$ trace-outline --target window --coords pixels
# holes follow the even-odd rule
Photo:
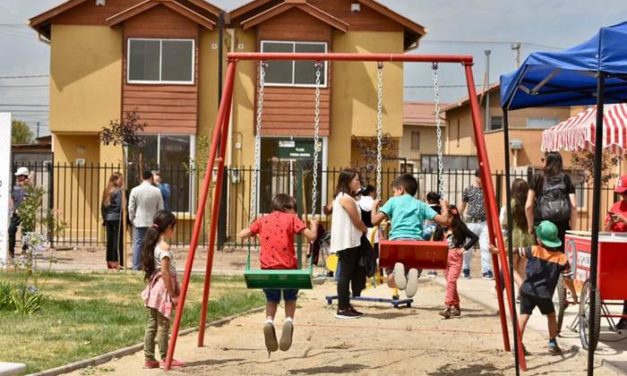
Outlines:
[[[190,39],[134,39],[132,38],[128,40],[128,68],[127,79],[129,83],[161,83],[192,84],[194,81],[194,40]]]
[[[498,130],[503,128],[503,117],[498,116],[498,117],[492,116],[490,122],[490,130]]]
[[[549,128],[559,123],[559,119],[557,118],[528,118],[527,121],[527,127],[530,128],[543,128],[541,129]]]
[[[265,71],[265,83],[269,86],[315,86],[316,82],[316,72],[315,61],[268,61]],[[327,52],[327,44],[323,42],[298,42],[276,41],[261,41],[261,51],[272,53],[323,53]],[[326,87],[326,80],[327,64],[326,61],[321,69],[320,83],[322,87]]]
[[[412,131],[411,134],[411,150],[420,150],[420,132],[418,131]]]
[[[194,136],[186,135],[144,135],[145,145],[140,149],[134,148],[128,150],[129,170],[129,187],[134,187],[139,180],[138,178],[144,169],[159,169],[162,181],[170,185],[171,194],[169,202],[169,210],[175,212],[190,212],[194,207],[194,195],[195,175],[186,168],[194,158],[195,152],[195,141]],[[138,168],[141,154],[142,168]]]
[[[442,155],[443,170],[466,170],[475,171],[479,166],[477,156],[460,156]],[[427,155],[423,154],[421,157],[421,167],[422,171],[438,171],[438,155]]]

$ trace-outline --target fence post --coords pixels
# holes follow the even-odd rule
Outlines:
[[[48,173],[48,205],[49,213],[54,214],[54,176],[53,178],[54,169],[53,162],[54,164],[54,159],[49,163],[44,164]],[[50,248],[54,248],[54,226],[50,221],[48,224],[48,240],[50,244]]]
[[[502,201],[503,183],[503,175],[501,174],[497,171],[495,175],[496,185],[496,195],[497,203],[499,210],[503,205]]]

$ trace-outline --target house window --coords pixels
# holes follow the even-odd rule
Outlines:
[[[316,85],[316,72],[315,61],[268,61],[265,70],[265,84],[269,86],[291,86],[310,87]],[[261,41],[261,51],[271,53],[327,53],[327,43],[321,42],[300,42],[278,41]],[[326,87],[326,80],[327,64],[325,61],[321,71],[320,82],[322,87]]]
[[[527,118],[527,127],[530,128],[539,128],[544,129],[549,128],[559,123],[559,119],[557,118],[544,118],[540,117],[538,118]]]
[[[133,187],[140,182],[138,178],[144,169],[159,169],[162,181],[170,185],[171,195],[169,202],[169,210],[173,212],[180,212],[189,213],[195,206],[195,174],[190,172],[185,166],[189,166],[195,155],[195,136],[189,135],[170,135],[161,134],[157,135],[148,135],[144,136],[145,143],[141,149],[133,148],[128,150],[129,170],[129,185]],[[142,168],[138,167],[141,155]]]
[[[128,59],[127,76],[128,83],[145,83],[159,84],[163,83],[178,84],[194,84],[194,47],[195,41],[192,39],[144,39],[130,38],[128,41]]]
[[[420,150],[420,132],[418,131],[412,131],[411,134],[411,150]]]
[[[503,117],[497,116],[492,116],[490,122],[490,130],[498,130],[503,128]]]

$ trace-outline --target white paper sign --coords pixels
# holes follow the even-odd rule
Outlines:
[[[11,113],[0,113],[0,261],[4,266],[7,262],[8,254],[8,244],[9,210],[9,203],[12,179],[11,178],[11,130]]]

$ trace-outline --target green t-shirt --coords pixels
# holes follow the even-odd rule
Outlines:
[[[408,239],[423,240],[422,227],[422,223],[426,220],[433,220],[437,214],[430,206],[423,202],[414,198],[408,194],[401,195],[390,198],[380,210],[390,219],[392,227],[390,234],[390,240],[401,239]]]

